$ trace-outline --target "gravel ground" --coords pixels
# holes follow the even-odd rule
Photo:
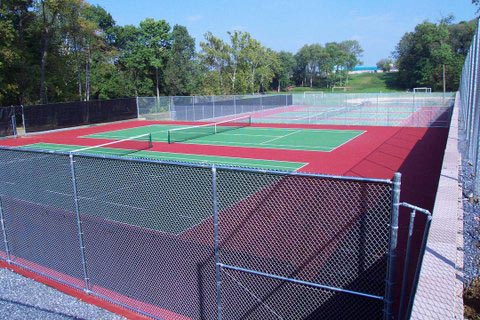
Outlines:
[[[51,320],[70,319],[106,319],[119,320],[124,318],[109,312],[103,309],[86,303],[43,284],[17,274],[7,269],[0,268],[0,319],[18,320],[33,319]]]
[[[464,220],[464,284],[467,288],[474,279],[480,277],[480,205],[478,197],[474,197],[472,192],[475,178],[474,169],[471,162],[464,160],[462,164],[461,180],[463,184],[463,198]],[[465,160],[466,148],[464,141],[460,142],[460,150],[462,151],[463,157]]]

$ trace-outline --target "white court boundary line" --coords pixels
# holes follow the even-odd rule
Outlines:
[[[182,142],[185,144],[195,144],[211,146],[215,146],[240,147],[254,147],[260,145],[257,143],[244,143],[244,145],[225,144],[223,141],[210,141],[213,143],[196,143]],[[308,146],[299,146],[306,148],[304,149],[291,149],[291,148],[296,146],[288,145],[275,145],[280,148],[272,148],[258,147],[261,149],[278,149],[296,151],[305,151],[314,152],[316,151],[329,152],[330,149],[326,150],[316,149],[312,149]],[[217,142],[219,143],[222,142],[222,144],[211,144]],[[307,147],[311,149],[305,149],[308,148]]]
[[[301,130],[297,130],[282,136],[276,137],[272,139],[265,141],[259,144],[261,145],[266,144],[280,139],[287,138],[285,137],[290,136],[299,132],[301,132]]]
[[[190,155],[202,157],[214,157],[232,159],[244,159],[253,161],[266,162],[286,163],[299,164],[303,164],[293,171],[296,171],[304,167],[310,163],[302,161],[300,162],[295,161],[277,160],[265,159],[246,157],[221,156],[211,155],[201,155],[185,153],[185,154],[182,153],[181,155]],[[203,163],[208,165],[209,161],[195,160],[191,158],[184,157],[168,158],[166,157],[161,160],[170,161],[174,161],[183,162],[180,160],[185,160],[185,162],[190,163]],[[180,153],[160,151],[141,150],[140,153],[170,154],[174,155],[181,154]],[[277,168],[292,169],[286,166],[278,166],[266,164],[270,168]],[[57,146],[60,144],[48,143],[40,143],[47,145]],[[235,167],[253,168],[245,165],[240,166],[235,164]],[[57,150],[63,152],[70,152],[67,150]],[[36,143],[28,145],[34,147]],[[156,157],[152,157],[151,159],[156,160]],[[257,169],[262,169],[261,167]],[[135,158],[135,154],[133,157]]]
[[[259,143],[242,143],[242,145],[236,145],[238,147],[246,147],[258,145],[263,145],[275,141],[302,131],[317,132],[329,132],[343,134],[350,134],[353,132],[361,132],[341,144],[334,147],[328,147],[313,148],[306,146],[301,146],[297,145],[294,147],[302,147],[302,149],[294,148],[296,149],[291,149],[292,146],[288,145],[275,145],[276,149],[280,149],[300,151],[311,151],[332,152],[358,137],[364,134],[368,130],[330,129],[298,128],[288,128],[266,127],[255,127],[247,126],[238,129],[255,129],[255,131],[275,130],[290,131],[287,135],[277,136],[269,140]],[[126,139],[123,137],[109,135],[109,132],[118,132],[140,128],[169,126],[171,125],[159,124],[154,124],[150,125],[112,131],[95,134],[86,135],[81,138],[117,139]],[[170,131],[178,130],[186,128],[197,127],[211,126],[214,124],[204,124],[204,125],[184,127],[150,132],[150,134],[163,133]],[[228,131],[221,133],[225,135],[244,136],[260,137],[261,135],[237,133]],[[218,142],[220,146],[224,146],[235,147],[235,145],[219,141],[210,141],[213,142]],[[219,146],[211,143],[200,143],[202,145]],[[185,144],[198,144],[187,141],[181,142]],[[249,116],[235,118],[238,119],[242,119],[249,118]],[[137,136],[137,137],[147,135],[148,133]],[[235,119],[232,119],[225,122],[230,122]],[[263,137],[267,137],[265,134]],[[203,137],[197,138],[202,139]]]
[[[337,149],[348,143],[353,140],[359,137],[368,131],[366,130],[363,131],[363,132],[350,139],[339,145],[330,151],[331,152],[332,152]]]
[[[130,141],[139,141],[143,142],[145,140],[136,140],[134,139],[147,136],[151,138],[151,133],[145,133],[147,134],[143,134],[136,136],[130,137],[120,140],[118,140],[98,145],[85,147],[77,149],[69,152],[73,153],[77,153],[97,148],[103,148],[107,146],[119,143]],[[149,147],[151,147],[151,139],[147,140],[149,143]],[[131,149],[127,149],[125,150],[129,150]]]

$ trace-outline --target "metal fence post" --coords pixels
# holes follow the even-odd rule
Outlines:
[[[140,119],[140,115],[139,104],[139,100],[138,96],[136,96],[136,100],[137,112],[137,119]]]
[[[22,105],[21,104],[22,116],[22,122],[24,130],[24,133],[27,134],[27,131],[25,123],[26,123],[25,118],[24,106]]]
[[[467,138],[469,145],[469,157],[470,161],[473,157],[474,153],[472,138],[474,135],[473,129],[475,116],[477,112],[476,107],[475,109],[476,104],[477,92],[476,94],[478,75],[478,54],[479,56],[478,47],[478,40],[479,35],[477,30],[477,34],[474,40],[474,44],[472,72],[472,80],[471,99],[469,108],[470,110],[470,118],[467,127]]]
[[[407,282],[408,274],[408,268],[410,260],[411,246],[411,242],[413,235],[413,230],[416,213],[416,210],[412,210],[410,214],[408,233],[407,245],[404,263],[403,277],[400,298],[400,303],[398,315],[400,320],[402,318],[404,306],[404,301],[406,293]]]
[[[216,116],[215,107],[215,96],[211,96],[212,98],[213,113],[213,118],[217,117]]]
[[[237,115],[236,99],[236,98],[235,94],[234,96],[233,94],[233,102],[234,110],[234,114]]]
[[[222,320],[221,288],[221,272],[220,253],[219,224],[218,204],[217,187],[217,174],[216,167],[212,165],[212,199],[213,211],[214,233],[214,243],[215,265],[216,291],[217,317],[218,320]]]
[[[426,225],[424,229],[424,232],[420,251],[420,255],[417,264],[415,274],[413,281],[413,286],[410,294],[410,298],[406,314],[406,319],[410,319],[413,307],[414,300],[416,293],[418,285],[419,279],[420,274],[426,249],[426,245],[431,224],[432,217],[430,213],[427,217]]]
[[[11,117],[11,121],[13,136],[16,137],[17,137],[17,133],[16,120],[15,111],[15,107],[12,107],[13,111],[13,115]]]
[[[386,288],[384,304],[384,319],[391,319],[393,315],[393,304],[394,282],[397,253],[398,231],[398,224],[400,201],[401,173],[396,172],[393,179],[392,202],[390,228],[390,241],[388,257],[388,266],[386,282]]]
[[[6,252],[7,263],[10,264],[11,262],[10,252],[9,247],[6,229],[5,219],[3,209],[3,203],[0,195],[0,224],[2,231],[3,238]]]
[[[90,289],[88,273],[85,254],[85,248],[82,228],[80,215],[79,208],[78,198],[76,177],[74,156],[71,152],[69,156],[70,162],[71,175],[73,191],[75,210],[78,232],[82,265],[84,277],[85,287],[84,291],[87,293],[91,293]]]

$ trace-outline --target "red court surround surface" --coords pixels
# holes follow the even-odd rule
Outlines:
[[[308,162],[309,164],[300,170],[303,172],[391,179],[395,172],[402,172],[401,200],[432,210],[434,202],[448,130],[444,128],[414,128],[392,127],[351,126],[254,124],[253,126],[266,127],[359,130],[366,130],[365,133],[331,152],[309,151],[298,151],[258,148],[211,146],[206,145],[154,143],[153,151],[239,157],[273,160]],[[19,146],[41,142],[87,146],[101,144],[112,140],[78,138],[89,134],[155,124],[170,123],[154,121],[132,121],[49,133],[32,135],[15,139],[0,140],[0,146]],[[66,286],[15,267],[14,271],[60,289],[79,298],[130,318],[141,317],[124,309]],[[0,263],[0,267],[6,267],[5,263]]]

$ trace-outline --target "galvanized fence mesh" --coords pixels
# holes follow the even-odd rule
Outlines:
[[[138,115],[139,119],[156,120],[197,121],[206,121],[234,116],[261,112],[272,109],[280,109],[288,106],[292,104],[292,94],[275,94],[273,95],[231,95],[209,96],[186,96],[154,97],[140,97],[137,99],[138,103]]]
[[[222,313],[226,319],[236,318],[301,319],[320,317],[331,318],[381,318],[387,270],[387,256],[389,241],[389,228],[392,196],[390,184],[364,181],[354,181],[302,176],[295,176],[224,170],[218,170],[219,243],[221,270],[221,289]],[[338,289],[330,291],[326,287]]]
[[[354,317],[367,319],[381,318],[385,312],[392,313],[391,293],[394,289],[388,265],[393,261],[395,249],[391,247],[392,183],[387,180],[352,178],[189,165],[146,160],[36,152],[5,148],[0,151],[0,209],[1,235],[0,258],[65,284],[155,318],[181,317],[196,319],[233,318],[256,319],[289,319]]]
[[[466,150],[462,150],[464,158],[468,160],[473,167],[473,171],[476,175],[473,191],[476,195],[480,195],[480,179],[478,175],[480,168],[479,149],[480,151],[480,95],[479,91],[480,71],[480,63],[479,59],[480,53],[480,29],[477,22],[477,28],[464,63],[460,82],[459,95],[460,95],[459,124],[464,134]]]
[[[340,125],[396,126],[409,127],[448,127],[451,111],[453,93],[415,93],[341,93],[293,94],[293,106],[284,114],[275,115],[275,119],[290,123],[329,124]],[[267,118],[264,122],[272,122]]]
[[[453,99],[453,93],[415,93],[329,93],[258,95],[216,96],[198,96],[144,97],[138,98],[138,119],[157,120],[198,121],[214,121],[242,115],[251,115],[253,123],[321,124],[336,125],[400,126],[407,127],[448,127]]]
[[[16,107],[12,106],[10,107],[0,107],[0,137],[14,136],[17,134],[16,125],[16,117],[15,115],[16,111]]]

